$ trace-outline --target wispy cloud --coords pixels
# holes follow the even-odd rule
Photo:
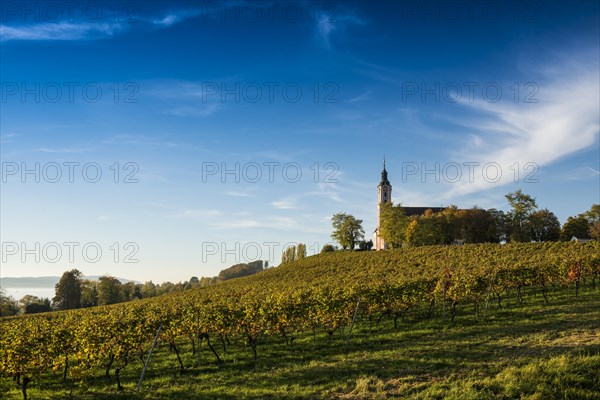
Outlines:
[[[296,204],[296,199],[291,197],[287,197],[271,202],[272,206],[278,209],[285,209],[283,210],[292,209],[297,209],[298,207],[297,202]]]
[[[117,144],[121,145],[124,144],[138,146],[156,146],[166,148],[173,148],[182,147],[179,143],[147,135],[133,134],[119,134],[108,138],[101,141],[102,144],[110,144],[108,145]]]
[[[128,29],[127,25],[116,23],[81,22],[77,23],[65,22],[59,22],[55,23],[44,23],[16,26],[0,25],[0,41],[17,40],[47,40],[64,41],[91,40],[111,37]]]
[[[341,8],[339,6],[336,11],[340,12],[337,14],[325,11],[320,12],[315,15],[316,32],[319,39],[325,47],[331,47],[331,39],[333,35],[343,36],[346,32],[349,26],[356,25],[361,26],[366,24],[366,21],[360,18],[354,14],[348,11],[342,13]]]
[[[0,135],[0,144],[8,144],[14,141],[12,140],[19,136],[18,134],[14,133],[6,133]]]
[[[228,196],[238,197],[247,198],[249,197],[253,197],[257,196],[255,194],[248,191],[227,191],[223,193]]]
[[[154,80],[141,83],[145,95],[153,97],[160,100],[160,103],[163,107],[162,114],[180,117],[189,117],[198,118],[210,116],[221,110],[225,107],[225,101],[222,100],[222,90],[226,82],[236,81],[237,77],[227,77],[217,80],[196,81],[178,80]]]
[[[365,101],[369,100],[373,98],[372,93],[373,92],[369,90],[365,92],[348,100],[349,103]]]
[[[589,180],[594,178],[598,179],[600,176],[600,170],[589,167],[576,168],[576,169],[569,172],[566,178],[567,180],[576,181]]]
[[[181,117],[206,117],[212,115],[223,107],[223,104],[218,103],[204,104],[203,103],[193,106],[184,106],[172,108],[164,111],[163,113],[167,115],[171,115]]]
[[[122,21],[109,21],[109,17],[103,20],[93,21],[65,20],[53,22],[44,22],[20,24],[0,24],[0,41],[18,40],[23,41],[67,41],[94,40],[110,38],[134,29],[151,30],[170,27],[189,18],[195,17],[201,14],[201,10],[179,10],[167,13],[158,17],[147,17],[139,16]],[[103,12],[102,15],[112,15],[112,12]]]
[[[201,10],[190,9],[188,10],[180,10],[176,12],[171,12],[167,14],[160,18],[154,19],[151,21],[153,25],[164,27],[169,27],[186,19],[196,17],[203,14]]]
[[[529,162],[542,166],[551,164],[561,158],[587,148],[597,143],[600,124],[598,111],[600,107],[598,95],[600,91],[600,83],[598,72],[600,67],[597,56],[588,57],[579,55],[562,64],[556,62],[550,73],[546,72],[540,82],[539,103],[535,104],[474,102],[465,104],[473,107],[482,114],[484,122],[476,132],[471,132],[471,139],[465,149],[458,154],[456,158],[467,161],[480,160],[482,164],[489,162],[497,163],[504,172],[501,178],[492,185],[484,177],[481,169],[475,171],[473,182],[464,181],[454,184],[447,196],[462,195],[513,182],[514,178],[510,168],[517,162],[522,166]],[[576,67],[572,64],[578,59]]]
[[[253,218],[241,219],[237,218],[229,220],[221,220],[215,223],[214,225],[216,229],[230,230],[231,229],[262,229],[284,231],[296,231],[306,233],[317,233],[322,234],[328,232],[328,227],[324,225],[322,226],[317,226],[313,223],[305,222],[314,220],[312,216],[282,217],[283,216],[272,217],[272,216],[259,219]]]
[[[173,215],[174,218],[195,219],[204,219],[210,217],[216,217],[222,215],[221,211],[213,209],[187,209],[179,212]]]
[[[85,152],[89,151],[89,149],[81,148],[51,148],[41,147],[43,148],[38,148],[34,149],[35,152],[39,152],[57,154],[76,154]]]

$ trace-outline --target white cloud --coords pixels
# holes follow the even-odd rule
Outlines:
[[[453,185],[446,197],[467,194],[513,182],[515,177],[511,166],[518,162],[523,175],[523,166],[527,163],[534,163],[539,167],[553,163],[561,158],[587,148],[597,143],[600,124],[599,117],[599,99],[600,85],[598,71],[600,67],[597,59],[580,59],[576,66],[573,58],[568,62],[553,65],[551,74],[546,73],[539,82],[538,104],[516,103],[492,103],[480,102],[466,103],[482,113],[484,120],[463,150],[453,158],[462,161],[476,161],[482,164],[494,162],[500,166],[503,176],[494,184],[490,184],[491,176],[485,181],[481,167],[475,169],[474,179],[471,184],[466,178]]]
[[[296,203],[296,199],[289,197],[285,198],[284,198],[271,202],[271,205],[278,209],[297,209],[298,207]]]
[[[128,21],[118,22],[111,22],[107,20],[89,21],[66,21],[34,23],[19,25],[0,24],[0,41],[19,40],[35,40],[42,41],[46,40],[61,41],[93,40],[109,38],[133,29],[157,29],[169,27],[186,19],[201,15],[201,10],[178,10],[157,18],[139,17],[132,18]],[[104,15],[112,15],[108,11]]]
[[[316,25],[316,30],[318,37],[325,46],[330,48],[331,40],[331,36],[335,33],[342,35],[350,25],[365,25],[365,21],[353,14],[349,13],[336,15],[323,11],[324,12],[317,13],[315,21]]]
[[[587,180],[594,178],[598,179],[600,175],[600,170],[595,169],[590,167],[580,167],[582,168],[577,168],[572,171],[567,175],[566,180],[576,181]]]
[[[181,211],[174,215],[175,218],[196,219],[201,219],[211,217],[216,217],[222,215],[221,211],[213,209],[187,209]]]
[[[373,98],[372,94],[373,93],[369,90],[365,92],[348,100],[349,103],[365,101],[369,100]]]
[[[296,231],[298,232],[323,234],[328,232],[329,227],[324,224],[321,226],[315,226],[314,222],[309,222],[314,220],[314,216],[304,216],[300,215],[296,217],[267,216],[261,219],[253,218],[242,219],[234,218],[230,220],[220,220],[214,223],[215,229],[225,230],[240,229],[259,229],[274,230],[288,232]]]
[[[0,41],[15,40],[48,40],[67,41],[97,39],[109,37],[126,30],[126,26],[119,23],[79,22],[80,23],[62,22],[55,23],[44,23],[16,26],[0,25]]]
[[[200,104],[193,106],[183,106],[170,109],[162,112],[167,115],[172,115],[180,117],[205,117],[209,116],[213,114],[222,108],[222,104],[216,103],[209,104]]]
[[[48,148],[42,147],[44,148],[38,148],[33,150],[37,152],[50,153],[57,153],[74,154],[89,151],[89,149],[81,148]]]
[[[245,197],[243,198],[250,197],[255,197],[255,194],[247,192],[237,191],[227,191],[223,193],[228,196],[239,197]]]

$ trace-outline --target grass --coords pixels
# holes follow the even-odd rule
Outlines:
[[[157,347],[140,391],[134,390],[141,372],[141,360],[135,359],[120,373],[124,391],[118,391],[113,373],[106,379],[102,370],[83,382],[71,380],[62,384],[60,371],[35,378],[28,388],[29,399],[277,399],[281,398],[302,399],[322,398],[341,399],[383,399],[387,398],[450,399],[600,399],[600,290],[586,289],[576,300],[570,292],[558,291],[550,296],[550,304],[546,305],[541,297],[527,296],[524,304],[494,309],[486,320],[477,319],[469,305],[459,309],[454,324],[439,317],[431,319],[411,314],[394,329],[392,320],[383,318],[379,324],[363,319],[359,320],[349,343],[338,331],[330,339],[324,334],[307,334],[296,338],[293,353],[280,337],[262,337],[258,345],[258,359],[254,361],[250,348],[233,338],[226,354],[219,342],[213,344],[225,363],[217,367],[213,354],[205,345],[201,353],[201,366],[197,367],[190,343],[181,342],[179,346],[186,369],[180,373],[175,355],[165,343]],[[11,380],[3,378],[0,382],[0,398],[21,399],[22,395]]]

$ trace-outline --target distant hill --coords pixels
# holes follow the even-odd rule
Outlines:
[[[7,288],[51,288],[53,289],[60,279],[60,276],[43,276],[41,277],[4,277],[0,278],[0,287]],[[93,280],[97,280],[102,276],[98,275],[93,275],[91,276],[85,276],[84,279]],[[126,283],[130,282],[141,283],[137,281],[122,278],[116,277],[122,283]]]

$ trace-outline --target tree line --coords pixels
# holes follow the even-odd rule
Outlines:
[[[257,260],[252,262],[237,264],[221,271],[218,276],[198,278],[194,276],[187,281],[175,283],[169,282],[158,284],[148,281],[144,283],[129,282],[123,283],[113,276],[103,276],[96,280],[86,280],[80,270],[74,269],[64,272],[59,281],[55,286],[55,296],[51,299],[27,295],[18,301],[7,295],[0,288],[0,317],[21,314],[32,314],[57,310],[65,310],[107,305],[154,297],[169,293],[180,292],[198,287],[210,286],[231,279],[254,274],[268,268],[268,261]]]
[[[595,204],[587,211],[576,216],[570,216],[562,227],[556,215],[548,209],[538,209],[536,199],[518,190],[505,196],[511,209],[507,212],[491,208],[487,210],[476,207],[469,209],[459,209],[455,206],[450,206],[440,212],[435,213],[430,210],[421,215],[407,216],[401,204],[385,203],[381,204],[381,224],[379,233],[390,248],[443,244],[525,242],[568,241],[575,237],[579,239],[600,239],[600,204]],[[358,249],[368,250],[373,243],[364,241],[364,232],[362,221],[347,213],[337,213],[332,218],[333,232],[331,236],[343,249]],[[328,248],[322,251],[332,251]]]

